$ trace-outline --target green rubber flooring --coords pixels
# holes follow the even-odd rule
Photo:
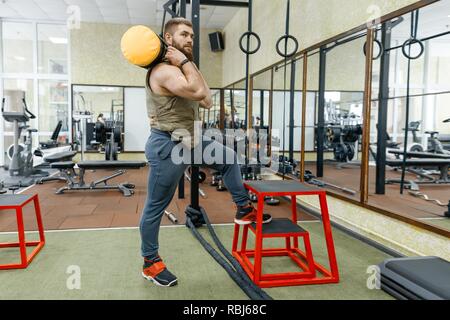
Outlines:
[[[149,300],[182,300],[186,299],[227,300],[248,299],[222,268],[206,253],[186,227],[167,227],[160,230],[160,253],[171,271],[179,277],[179,285],[170,289],[157,287],[141,277],[141,258],[139,254],[140,238],[138,229],[70,231],[46,233],[46,245],[26,270],[0,270],[0,299],[85,299],[106,300],[126,299]],[[334,229],[334,237],[341,279],[340,284],[265,289],[274,299],[303,300],[353,299],[374,300],[393,299],[381,290],[371,290],[367,288],[368,277],[367,268],[389,258],[387,255]],[[315,257],[320,263],[324,263],[325,255],[321,223],[305,223],[301,225],[310,232]],[[283,258],[264,258],[263,263],[263,272],[288,272],[294,269],[291,260]],[[233,231],[233,226],[216,226],[216,232],[230,250]],[[0,249],[0,264],[18,261],[17,249]],[[14,236],[10,234],[0,234],[0,242],[15,240]],[[279,245],[276,240],[265,240],[267,246]],[[75,282],[80,284],[80,289],[70,289]],[[79,282],[77,280],[74,270],[79,270]],[[36,234],[29,234],[28,238],[34,239]],[[201,229],[202,234],[207,234],[206,229]]]

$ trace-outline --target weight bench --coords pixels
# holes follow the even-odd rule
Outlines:
[[[139,169],[146,166],[147,163],[143,161],[84,161],[76,164],[72,161],[65,162],[57,162],[50,164],[51,168],[60,170],[61,176],[65,178],[67,182],[67,185],[57,190],[55,194],[62,194],[68,190],[90,191],[97,190],[119,190],[126,197],[130,197],[134,192],[135,185],[128,183],[128,182],[115,185],[108,185],[108,181],[125,173],[127,169]],[[106,170],[109,169],[115,169],[116,171],[110,175],[87,184],[84,177],[86,170]],[[78,175],[75,170],[75,165],[77,165],[79,169]]]
[[[448,172],[450,165],[450,159],[407,159],[406,162],[407,171],[411,173],[415,174],[422,178],[421,180],[406,180],[405,183],[411,190],[416,191],[420,191],[418,184],[449,184],[450,182]],[[429,174],[423,173],[418,168],[422,169],[425,168],[439,168],[440,174],[439,180]],[[394,160],[386,160],[386,165],[396,168],[401,168],[403,165],[403,160],[399,159]],[[401,183],[401,179],[388,179],[385,184]]]
[[[429,159],[450,159],[450,155],[441,154],[426,152],[407,152],[406,155],[407,158]],[[401,158],[399,157],[404,155],[404,152],[400,150],[390,150],[389,153],[394,155],[399,159]]]
[[[50,168],[52,163],[65,162],[70,161],[70,163],[77,153],[76,151],[67,151],[65,152],[61,152],[50,155],[44,157],[44,162],[50,165]],[[57,175],[46,177],[44,177],[36,181],[37,184],[43,184],[44,182],[55,181],[62,181],[67,182],[67,181],[66,177],[61,174],[61,172]]]

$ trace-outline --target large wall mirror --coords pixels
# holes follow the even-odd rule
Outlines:
[[[383,100],[374,95],[371,126],[373,134],[371,138],[373,161],[370,173],[369,204],[388,211],[450,231],[450,219],[445,217],[445,213],[449,212],[450,186],[448,167],[445,162],[450,160],[450,38],[449,23],[450,1],[438,1],[413,13],[418,15],[413,17],[411,12],[387,22],[383,26],[388,32],[382,37],[382,28],[378,33],[378,38],[389,54],[389,59],[385,59],[383,65],[378,59],[374,71],[374,91],[384,90]],[[403,53],[402,46],[410,37],[415,37],[423,43],[423,54],[416,59],[409,60]],[[412,45],[411,55],[419,55],[419,45]],[[403,188],[401,189],[403,170],[405,164]]]
[[[84,143],[83,147],[85,151],[104,151],[105,144],[109,138],[108,133],[112,128],[121,134],[114,137],[118,142],[122,152],[143,152],[145,148],[145,143],[150,133],[150,126],[147,113],[145,88],[135,87],[105,86],[87,85],[73,85],[72,90],[73,141],[80,139],[80,130],[86,131],[81,134],[84,138],[83,141],[77,141],[80,146]],[[106,133],[97,129],[102,125],[106,128]],[[85,122],[85,126],[79,124]]]

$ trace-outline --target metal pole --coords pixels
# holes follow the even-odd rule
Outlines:
[[[325,92],[326,80],[326,46],[322,46],[320,50],[319,82],[318,113],[317,136],[317,177],[321,178],[324,174],[324,145],[325,123]]]
[[[180,17],[186,18],[186,0],[180,0],[180,11],[179,13]]]
[[[260,90],[260,127],[263,127],[264,125],[264,90]]]
[[[295,91],[296,69],[296,62],[297,61],[293,60],[291,66],[291,72],[290,95],[290,103],[289,126],[289,160],[292,164],[294,160],[294,136],[295,114]]]
[[[376,194],[385,195],[386,168],[387,128],[388,107],[389,89],[390,54],[390,51],[385,51],[381,57],[380,64],[379,99],[378,118],[377,143],[376,174]],[[382,26],[382,42],[384,48],[389,48],[391,41],[391,26],[389,21]]]
[[[372,88],[372,81],[374,42],[375,29],[371,28],[367,31],[366,50],[366,61],[365,84],[364,98],[363,117],[363,128],[362,151],[362,155],[360,187],[360,200],[363,204],[368,202],[369,188],[369,158],[370,136],[370,122],[371,110]]]
[[[195,36],[193,49],[194,55],[194,61],[198,68],[200,68],[200,48],[199,44],[200,40],[200,4],[199,0],[191,0],[192,20],[194,35]],[[199,173],[199,168],[196,166],[192,166],[191,175],[191,207],[196,210],[200,210],[199,201],[199,179],[198,181]]]
[[[183,175],[180,180],[178,188],[178,198],[180,199],[184,199],[185,197],[185,182],[184,175]],[[180,17],[186,18],[186,0],[180,0],[179,3],[180,7],[180,11],[179,13]],[[173,5],[175,5],[175,10],[173,11],[176,11],[176,4]]]
[[[301,160],[300,177],[300,181],[304,183],[305,165],[305,152],[306,130],[306,120],[307,98],[307,76],[308,60],[308,56],[306,52],[303,55],[303,77],[302,100],[302,113],[301,136]]]

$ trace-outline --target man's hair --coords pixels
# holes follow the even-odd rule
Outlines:
[[[190,27],[193,28],[192,22],[186,19],[181,17],[177,17],[170,20],[165,24],[164,30],[164,34],[166,33],[170,33],[172,36],[176,30],[174,29],[180,25],[185,25]]]

